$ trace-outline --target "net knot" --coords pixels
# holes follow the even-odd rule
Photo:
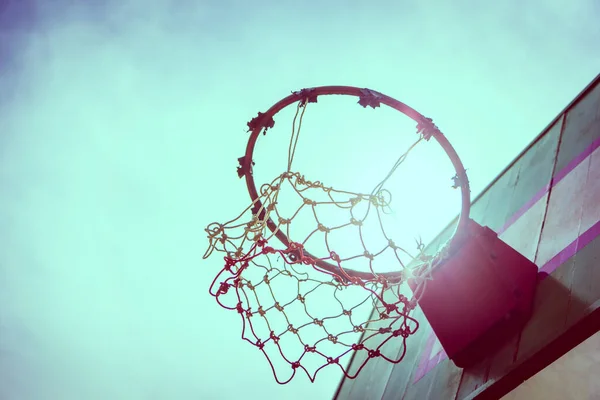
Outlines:
[[[232,272],[232,267],[233,267],[237,264],[237,260],[234,259],[226,256],[225,258],[224,256],[225,264],[224,269],[229,272]]]
[[[301,186],[310,186],[310,181],[308,181],[306,180],[304,175],[296,174],[291,174],[290,172],[290,178],[293,177],[297,178],[296,179],[296,183]]]
[[[340,263],[341,260],[339,255],[334,251],[331,251],[330,254],[331,259],[337,263]]]
[[[268,246],[264,246],[262,252],[264,254],[272,254],[276,253],[276,250],[272,247]]]
[[[383,276],[377,276],[376,281],[376,282],[380,284],[384,290],[388,288],[389,286],[389,282],[387,278]]]
[[[362,199],[360,196],[358,196],[350,199],[349,201],[352,207],[356,206]]]
[[[363,221],[355,219],[353,216],[350,220],[350,223],[353,225],[358,226],[362,226],[363,222]]]
[[[320,223],[318,225],[318,230],[322,232],[329,233],[330,231],[331,230]]]
[[[364,344],[360,343],[360,344],[353,343],[355,344],[352,344],[352,350],[356,351],[361,350],[363,350],[365,348]]]
[[[288,249],[283,253],[286,253],[290,263],[292,264],[296,264],[300,263],[309,265],[313,265],[315,262],[311,257],[305,256],[304,252],[304,248],[302,244],[293,242],[289,244]]]
[[[245,311],[241,302],[239,302],[236,306],[236,310],[239,314],[243,314]]]
[[[393,331],[393,336],[396,337],[400,336],[404,338],[408,338],[409,337],[411,333],[409,329],[405,328],[400,328]]]
[[[316,351],[316,347],[314,346],[310,346],[306,344],[305,346],[304,344],[304,348],[305,352],[311,353],[315,353]]]
[[[218,290],[217,295],[221,295],[226,294],[231,286],[230,284],[225,282],[221,282]]]
[[[361,333],[365,331],[365,329],[361,326],[354,326],[353,328],[353,332],[357,333]]]
[[[389,192],[385,191],[381,191],[374,195],[371,195],[369,199],[372,205],[376,207],[382,207],[389,206],[390,202],[389,200],[384,197],[387,192],[389,196]]]
[[[368,354],[369,358],[374,358],[382,356],[379,350],[375,350],[372,349],[368,350]]]
[[[351,283],[350,284],[357,286],[364,287],[366,286],[365,282],[361,279],[357,277],[351,277],[347,280]]]
[[[394,312],[397,312],[398,310],[398,308],[396,304],[393,304],[385,303],[385,307],[388,314],[388,315]]]
[[[277,344],[279,342],[280,338],[280,337],[275,334],[274,331],[271,331],[270,334],[270,339],[274,341],[273,342]]]

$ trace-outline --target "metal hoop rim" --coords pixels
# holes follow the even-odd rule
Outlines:
[[[250,197],[259,210],[262,206],[252,172],[254,150],[259,134],[273,125],[273,117],[283,109],[297,102],[311,103],[317,101],[318,96],[335,95],[341,95],[358,97],[360,106],[376,108],[383,104],[400,112],[414,120],[421,129],[426,140],[433,137],[444,150],[450,159],[456,172],[455,181],[456,185],[461,191],[461,210],[457,226],[453,235],[448,244],[450,251],[460,245],[468,232],[470,209],[470,187],[465,168],[454,148],[443,133],[434,125],[432,120],[427,118],[417,111],[400,101],[374,90],[349,86],[320,86],[297,91],[277,102],[264,113],[259,113],[257,117],[248,124],[251,133],[246,148],[245,155],[239,159],[238,175],[245,178],[246,183]],[[276,225],[270,218],[267,222],[268,227],[285,246],[290,246],[290,240]],[[313,256],[318,267],[336,275],[340,274],[339,267]],[[345,273],[352,277],[367,280],[373,279],[374,275],[369,272],[357,271],[350,269],[344,269]],[[380,276],[392,280],[398,279],[402,277],[401,271],[376,274]]]

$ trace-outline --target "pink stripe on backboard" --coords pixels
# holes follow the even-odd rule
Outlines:
[[[539,191],[526,203],[508,219],[506,223],[499,229],[498,234],[503,233],[541,199],[545,196],[548,191],[555,186],[579,165],[589,157],[596,149],[600,148],[600,138],[591,143],[585,150],[572,160],[560,171],[551,179],[551,183],[547,185]],[[582,233],[573,241],[547,262],[538,270],[543,273],[539,275],[540,280],[546,277],[600,235],[600,221],[599,221],[586,231]],[[430,354],[437,339],[433,331],[428,338],[425,346],[423,350],[419,364],[415,373],[414,384],[423,377],[438,364],[447,358],[447,354],[443,350],[435,355]]]
[[[555,175],[554,180],[553,186],[561,180],[573,170],[588,157],[598,148],[600,147],[600,138],[598,138],[588,146],[585,150],[572,160],[560,171]]]
[[[593,225],[593,226],[583,233],[560,252],[546,263],[539,271],[549,274],[556,270],[561,265],[592,242],[596,238],[600,235],[600,220]]]
[[[516,212],[515,212],[497,232],[499,235],[503,233],[523,215],[549,191],[553,187],[557,184],[580,164],[591,155],[594,151],[600,147],[600,138],[593,142],[581,153],[572,160],[560,171],[551,179],[551,183],[546,185],[539,191]]]
[[[440,350],[435,356],[430,359],[427,366],[427,370],[431,370],[432,369],[447,357],[446,353],[442,350]]]
[[[498,230],[497,234],[500,235],[503,233],[522,216],[530,209],[541,199],[546,195],[551,187],[551,184],[547,184],[539,191],[522,207],[513,214],[502,227]]]
[[[415,372],[414,382],[416,382],[422,378],[430,369],[428,369],[429,365],[428,364],[430,355],[436,340],[436,336],[432,333],[431,333],[427,340],[422,352],[422,356]]]

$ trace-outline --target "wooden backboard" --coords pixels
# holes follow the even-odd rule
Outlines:
[[[522,331],[512,337],[503,348],[488,355],[479,365],[466,369],[459,369],[448,359],[420,310],[416,310],[416,317],[423,323],[418,333],[410,338],[405,359],[395,366],[380,360],[372,360],[355,380],[343,379],[336,394],[336,399],[498,399],[537,373],[600,329],[600,74],[473,202],[471,216],[475,221],[496,231],[503,240],[539,266],[538,283],[533,316]],[[452,223],[436,240],[446,240],[452,231]],[[361,355],[357,353],[351,362],[361,362]]]

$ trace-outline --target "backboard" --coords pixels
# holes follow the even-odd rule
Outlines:
[[[500,238],[535,263],[539,269],[533,316],[520,332],[507,340],[503,347],[488,356],[477,365],[466,369],[457,368],[446,356],[420,309],[416,310],[416,318],[423,323],[419,330],[411,339],[406,356],[401,363],[394,365],[378,359],[371,360],[355,380],[343,379],[335,395],[339,399],[498,399],[537,373],[600,329],[600,74],[473,202],[470,216],[473,220],[496,231]],[[453,223],[431,245],[435,248],[452,234]],[[363,362],[358,352],[351,361],[351,367]]]

